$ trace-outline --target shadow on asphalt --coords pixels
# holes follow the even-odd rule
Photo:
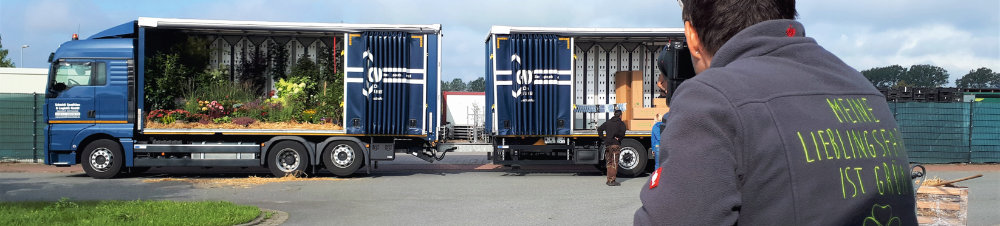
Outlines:
[[[604,177],[603,173],[592,165],[526,165],[518,167],[495,165],[481,153],[451,153],[444,160],[433,163],[428,163],[418,158],[408,155],[400,155],[393,161],[376,163],[375,167],[369,171],[363,168],[353,175],[340,178],[372,178],[393,177],[417,175],[430,175],[445,176],[458,174],[484,172],[498,172],[502,177],[548,176],[570,176],[593,177]],[[259,167],[154,167],[143,173],[125,173],[118,178],[205,178],[209,179],[218,178],[273,177],[268,169]],[[322,167],[310,170],[309,177],[337,177]],[[81,172],[70,175],[67,177],[88,177]],[[638,177],[648,177],[647,173]]]
[[[375,178],[420,175],[432,175],[445,176],[459,174],[479,172],[502,172],[501,176],[508,177],[531,176],[562,176],[603,177],[603,173],[590,166],[576,166],[572,165],[566,166],[559,165],[549,166],[533,166],[516,169],[509,167],[492,166],[485,169],[476,165],[438,165],[429,164],[425,165],[385,165],[368,173],[363,169],[350,176],[341,178]],[[204,178],[208,179],[217,178],[273,177],[266,168],[258,167],[155,167],[144,173],[126,173],[117,178]],[[308,175],[311,177],[338,177],[324,169],[318,169]],[[83,173],[67,175],[67,177],[89,177]]]

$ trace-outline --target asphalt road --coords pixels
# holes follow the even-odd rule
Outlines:
[[[415,158],[400,156],[397,161],[380,165],[380,169],[371,174],[334,181],[302,181],[256,185],[249,188],[221,187],[210,188],[183,182],[168,182],[146,183],[145,178],[243,178],[249,176],[268,176],[265,169],[218,168],[212,169],[170,168],[156,169],[136,177],[107,180],[93,180],[78,171],[52,173],[30,172],[0,173],[0,201],[57,200],[62,197],[78,200],[93,200],[114,199],[225,200],[288,212],[290,216],[285,225],[551,225],[630,225],[634,211],[639,207],[638,193],[646,178],[620,178],[621,187],[604,186],[604,176],[590,166],[563,166],[529,167],[516,171],[487,164],[484,153],[452,153],[441,163],[427,164]],[[1000,205],[998,201],[1000,179],[995,166],[993,170],[973,171],[930,171],[928,175],[948,179],[983,173],[984,177],[959,184],[970,187],[969,225],[1000,225]]]

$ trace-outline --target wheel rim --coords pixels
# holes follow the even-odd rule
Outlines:
[[[90,154],[89,158],[90,166],[96,171],[100,172],[104,172],[108,171],[111,167],[114,157],[110,149],[102,147],[96,149]]]
[[[286,172],[291,172],[297,169],[301,163],[301,156],[294,149],[290,148],[285,148],[280,150],[277,154],[276,164],[279,170]]]
[[[638,164],[637,151],[633,148],[629,147],[621,148],[621,151],[619,155],[619,159],[618,163],[620,168],[628,170],[634,169]]]
[[[346,168],[354,162],[355,158],[354,151],[349,145],[345,144],[339,144],[333,148],[332,153],[330,157],[334,165],[339,168]]]

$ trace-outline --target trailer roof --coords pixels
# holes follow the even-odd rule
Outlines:
[[[428,34],[440,33],[442,26],[439,24],[415,25],[383,24],[358,24],[336,23],[281,22],[253,21],[213,20],[191,19],[160,18],[140,17],[138,20],[138,27],[157,28],[184,29],[219,30],[256,31],[275,32],[352,32],[375,31],[404,31],[414,33],[422,33]]]
[[[495,25],[491,27],[490,33],[487,38],[488,42],[491,35],[502,34],[552,34],[568,36],[583,37],[594,36],[617,37],[641,37],[664,36],[683,36],[684,32],[684,28],[571,28],[549,27],[527,27],[499,26]]]

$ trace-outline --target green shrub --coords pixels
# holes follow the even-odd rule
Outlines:
[[[232,121],[232,119],[228,116],[225,116],[221,117],[212,119],[213,123],[219,124],[222,123],[231,123]]]
[[[172,54],[158,53],[147,60],[147,68],[145,72],[146,85],[144,89],[146,103],[149,109],[174,109],[176,106],[175,101],[179,100],[182,94],[187,92],[184,89],[190,81],[191,73],[187,66],[180,63],[180,57],[177,53]]]

